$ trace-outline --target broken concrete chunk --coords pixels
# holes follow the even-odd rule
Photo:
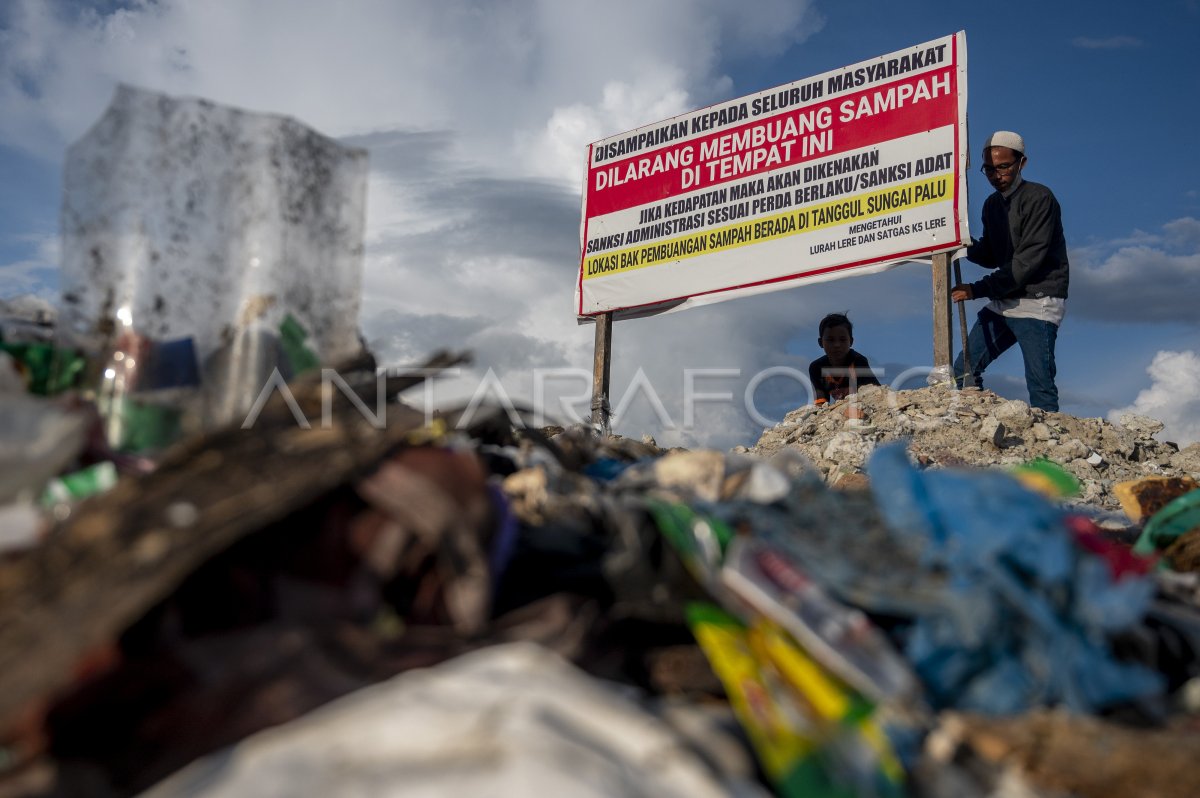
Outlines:
[[[1185,447],[1171,456],[1171,467],[1188,472],[1194,475],[1200,473],[1200,443],[1194,443]]]
[[[1086,459],[1091,453],[1091,449],[1084,443],[1077,439],[1068,439],[1061,442],[1055,451],[1056,458],[1061,462],[1065,462],[1078,459]]]
[[[861,468],[874,448],[874,441],[854,432],[840,432],[833,436],[823,452],[824,459],[831,461],[839,466]]]
[[[979,436],[985,443],[989,443],[997,448],[1003,448],[1004,442],[1007,432],[1004,424],[994,416],[989,416],[983,420],[979,432]]]
[[[1121,426],[1143,438],[1148,438],[1163,430],[1165,426],[1163,422],[1150,417],[1129,413],[1125,413],[1120,416],[1119,422]]]
[[[993,416],[1009,430],[1015,434],[1019,434],[1030,428],[1034,421],[1028,405],[1020,400],[1007,400],[993,410]]]
[[[878,385],[865,385],[857,388],[857,394],[859,401],[870,399],[874,399],[886,395],[887,389]]]
[[[1034,440],[1043,442],[1051,440],[1052,434],[1050,429],[1046,424],[1039,422],[1031,424],[1030,431],[1034,439]]]

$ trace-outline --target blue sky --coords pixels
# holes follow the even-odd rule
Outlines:
[[[964,30],[968,41],[969,117],[972,151],[995,128],[1017,129],[1028,144],[1027,178],[1050,185],[1061,202],[1072,264],[1071,298],[1059,339],[1059,383],[1065,411],[1096,417],[1134,408],[1168,422],[1162,437],[1183,443],[1200,438],[1200,172],[1194,140],[1200,118],[1200,4],[1194,0],[1152,0],[1146,3],[1012,1],[1001,6],[927,0],[741,0],[426,2],[251,0],[73,3],[56,0],[0,0],[0,298],[29,292],[55,299],[62,153],[103,111],[117,82],[290,116],[370,151],[371,172],[361,325],[385,363],[412,363],[440,345],[471,348],[477,363],[446,395],[466,391],[491,367],[514,401],[532,397],[535,369],[590,370],[592,333],[571,316],[584,146],[587,142],[682,112]],[[817,355],[815,322],[829,310],[849,310],[856,323],[856,347],[891,374],[931,361],[929,269],[917,266],[616,325],[614,336],[614,403],[640,367],[674,423],[682,421],[683,369],[739,369],[740,378],[710,378],[700,389],[740,397],[700,408],[694,429],[664,429],[644,395],[617,422],[621,433],[654,433],[661,443],[724,446],[752,442],[760,430],[739,402],[745,383],[764,367],[802,368]],[[1013,351],[990,369],[987,384],[1004,395],[1025,398],[1019,353]],[[769,416],[804,401],[799,391],[777,379],[758,398]],[[969,178],[973,232],[988,185],[976,171]],[[977,279],[982,270],[964,262],[964,278]]]

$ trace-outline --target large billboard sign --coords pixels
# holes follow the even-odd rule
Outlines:
[[[966,179],[966,35],[961,33],[665,120],[590,144],[581,228],[581,258],[575,306],[578,315],[650,313],[878,271],[968,242]]]

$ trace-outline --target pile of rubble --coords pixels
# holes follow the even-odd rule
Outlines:
[[[1177,477],[1200,474],[1200,443],[1181,448],[1153,437],[1163,429],[1163,423],[1143,416],[1125,415],[1118,426],[1099,418],[1079,418],[1062,412],[1045,412],[1018,400],[1006,400],[987,390],[940,387],[895,391],[880,386],[864,386],[855,397],[831,405],[802,407],[789,413],[779,425],[765,431],[750,452],[766,456],[788,447],[801,451],[816,464],[830,485],[856,484],[871,452],[882,442],[906,439],[916,460],[929,467],[1010,465],[1042,458],[1061,464],[1081,482],[1080,502],[1115,510],[1120,504],[1112,489],[1115,484],[1150,476]]]

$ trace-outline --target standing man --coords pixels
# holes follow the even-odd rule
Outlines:
[[[975,283],[954,285],[950,295],[954,302],[986,297],[992,301],[980,311],[968,338],[971,371],[981,387],[981,376],[989,364],[1016,343],[1022,351],[1030,406],[1054,412],[1059,409],[1056,383],[1055,346],[1059,326],[1064,316],[1068,285],[1068,260],[1059,204],[1048,187],[1022,179],[1022,171],[1027,162],[1024,140],[1016,132],[997,131],[984,144],[982,170],[996,191],[987,198],[983,208],[983,236],[967,249],[967,259],[995,271]],[[962,352],[953,365],[960,384],[965,373]]]

